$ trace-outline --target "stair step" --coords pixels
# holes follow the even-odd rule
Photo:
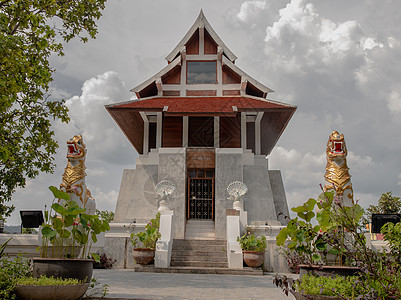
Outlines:
[[[204,257],[208,256],[217,257],[226,257],[227,255],[225,250],[214,251],[206,250],[183,250],[179,249],[181,250],[174,250],[172,253],[172,257],[179,256],[195,256]]]
[[[240,269],[219,268],[195,267],[174,267],[174,266],[167,268],[157,268],[152,265],[147,265],[145,266],[138,266],[134,268],[135,272],[143,272],[166,273],[171,273],[194,274],[211,274],[234,275],[240,275],[259,276],[263,276],[263,270],[259,268],[259,269],[248,268]]]
[[[200,240],[182,239],[174,239],[173,246],[174,244],[187,245],[195,245],[199,246],[208,245],[208,246],[213,245],[226,245],[226,241],[217,239],[215,240]]]
[[[175,261],[176,262],[180,261],[187,262],[191,261],[204,262],[214,262],[221,263],[219,262],[226,263],[227,263],[227,257],[223,256],[222,257],[210,256],[172,256],[171,259],[171,261]]]
[[[171,261],[171,266],[175,266],[194,267],[205,267],[222,268],[226,268],[228,267],[228,263],[226,262],[215,262],[195,261]]]

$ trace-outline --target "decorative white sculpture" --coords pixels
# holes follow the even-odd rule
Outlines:
[[[176,189],[175,185],[170,181],[168,180],[162,180],[155,186],[155,190],[158,195],[161,199],[160,201],[158,210],[161,211],[169,210],[167,203],[168,198]]]
[[[235,181],[231,183],[227,186],[227,191],[230,196],[228,199],[233,200],[233,208],[237,210],[241,210],[243,209],[241,201],[241,197],[247,193],[248,189],[246,185],[243,182],[239,181]]]
[[[62,176],[62,182],[59,189],[70,195],[70,199],[76,202],[80,206],[86,209],[86,213],[91,214],[95,214],[96,210],[96,204],[95,199],[91,196],[91,192],[87,189],[85,181],[86,174],[85,171],[86,168],[85,163],[86,155],[87,151],[81,135],[77,135],[67,141],[67,165]]]

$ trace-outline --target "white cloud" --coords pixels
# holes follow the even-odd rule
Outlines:
[[[389,96],[388,103],[388,105],[387,103],[389,109],[393,114],[401,116],[401,95],[396,91],[392,91]]]
[[[241,7],[239,13],[238,11],[237,18],[242,22],[247,22],[254,18],[255,14],[256,14],[261,10],[265,9],[266,5],[266,1],[246,1],[241,4]]]
[[[401,185],[401,172],[398,176],[398,180],[397,185]]]

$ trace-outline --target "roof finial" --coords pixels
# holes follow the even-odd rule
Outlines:
[[[203,11],[203,9],[200,10],[199,18],[202,19],[205,17]]]

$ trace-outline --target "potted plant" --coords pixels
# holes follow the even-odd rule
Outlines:
[[[161,233],[159,232],[160,214],[161,213],[157,213],[156,217],[150,220],[145,227],[145,230],[137,233],[131,233],[131,242],[134,248],[133,254],[135,261],[139,264],[148,264],[152,262],[154,258],[156,245],[157,240],[161,237]],[[136,247],[141,245],[143,247]]]
[[[356,272],[353,277],[347,278],[341,277],[342,281],[350,280],[355,291],[354,296],[347,296],[340,289],[336,288],[336,293],[333,299],[401,299],[401,245],[400,241],[401,235],[401,223],[394,225],[389,223],[382,228],[381,232],[389,246],[389,250],[373,250],[366,245],[366,241],[361,220],[364,210],[357,204],[350,206],[343,206],[339,200],[333,197],[332,209],[324,208],[317,214],[318,225],[324,234],[333,228],[339,232],[339,236],[327,234],[325,238],[326,246],[344,257],[344,261],[347,266],[355,266],[361,272]],[[319,280],[325,280],[334,274],[326,274],[326,277],[313,271],[312,276],[304,275],[299,280],[304,283],[302,288],[297,290],[291,282],[292,280],[284,276],[276,276],[274,283],[282,288],[286,294],[294,291],[301,294],[298,299],[329,299],[327,294],[322,295],[313,295],[309,288],[318,285],[320,294],[330,283],[331,279],[327,279],[328,283],[315,283]],[[290,246],[292,242],[294,249],[303,246],[300,242],[302,235],[300,230],[298,239],[292,239],[292,231],[287,228],[284,232],[290,239]],[[321,204],[331,200],[329,194],[323,193],[317,202]],[[316,266],[315,271],[326,266]],[[337,284],[337,288],[343,284]],[[324,260],[318,262],[323,264]]]
[[[317,200],[311,198],[301,206],[291,208],[298,216],[290,220],[287,226],[281,230],[276,239],[277,246],[287,247],[289,252],[295,251],[299,257],[303,257],[305,264],[299,266],[301,275],[310,271],[322,274],[327,273],[335,273],[345,275],[354,275],[359,269],[350,265],[355,264],[356,259],[352,254],[354,250],[353,236],[348,233],[352,231],[360,237],[362,233],[359,227],[359,222],[363,214],[363,210],[357,203],[349,207],[343,206],[339,200],[333,192],[324,192],[319,195]],[[319,211],[316,214],[315,209]]]
[[[265,255],[265,250],[267,245],[265,236],[257,237],[253,234],[252,234],[247,230],[246,234],[240,237],[237,237],[237,240],[240,244],[242,250],[244,262],[250,267],[259,267],[263,264]]]
[[[53,192],[54,199],[49,211],[45,210],[45,221],[40,230],[41,234],[42,245],[39,249],[41,258],[33,258],[33,273],[34,277],[39,277],[42,275],[66,278],[74,278],[88,282],[91,279],[93,270],[93,260],[99,261],[99,256],[95,253],[90,253],[92,243],[96,243],[97,239],[97,235],[110,229],[108,222],[102,219],[97,215],[90,215],[85,213],[85,209],[78,206],[77,202],[69,200],[70,195],[52,186],[48,188]],[[59,202],[54,201],[59,198]]]
[[[73,300],[78,300],[84,295],[89,286],[89,283],[70,278],[66,279],[41,276],[40,278],[25,277],[17,279],[17,282],[15,290],[18,299],[25,300],[50,300],[54,299]]]

